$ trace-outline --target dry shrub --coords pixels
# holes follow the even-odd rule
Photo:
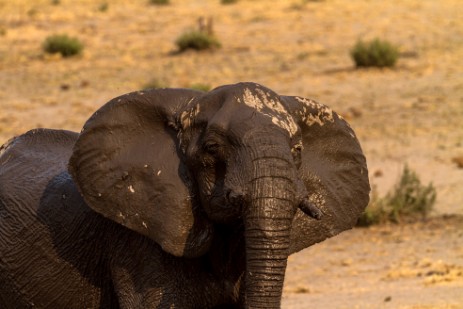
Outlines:
[[[170,4],[170,1],[168,0],[149,0],[149,3],[153,5],[166,5]]]
[[[46,38],[43,44],[43,48],[45,52],[50,53],[60,53],[64,57],[68,57],[80,54],[83,48],[83,45],[77,38],[71,37],[65,34],[59,34],[55,35],[52,35]]]
[[[184,33],[177,38],[176,43],[179,52],[182,52],[191,49],[199,51],[211,49],[220,48],[221,44],[214,34],[213,27],[213,18],[208,18],[200,17],[198,20],[198,30],[191,30]]]
[[[107,12],[109,8],[109,6],[108,2],[105,2],[101,3],[98,7],[98,11],[101,12]]]
[[[403,170],[401,177],[392,190],[384,197],[380,198],[375,190],[373,190],[371,200],[367,208],[358,221],[358,226],[368,226],[379,223],[390,222],[398,223],[405,219],[410,219],[415,220],[418,218],[425,218],[431,211],[434,205],[436,198],[436,191],[434,187],[431,183],[426,186],[422,185],[418,175],[406,165]]]
[[[204,32],[196,31],[189,31],[182,34],[175,42],[178,48],[179,52],[187,51],[187,49],[191,49],[199,51],[204,50],[217,48],[222,47],[220,43],[215,37]]]

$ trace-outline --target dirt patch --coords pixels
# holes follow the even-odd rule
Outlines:
[[[357,228],[291,256],[285,282],[283,308],[463,308],[463,222],[463,216],[444,216],[417,223],[397,225],[387,225],[368,228]]]
[[[386,193],[397,180],[405,164],[416,171],[424,183],[432,182],[437,189],[437,203],[433,216],[463,213],[463,169],[459,168],[463,149],[463,18],[463,0],[426,1],[418,0],[390,1],[368,0],[286,1],[242,0],[232,5],[221,5],[219,0],[172,0],[169,6],[149,6],[148,1],[110,0],[106,9],[101,11],[101,3],[90,0],[62,0],[55,4],[48,0],[13,0],[0,2],[0,143],[35,127],[58,128],[79,131],[91,114],[109,99],[141,88],[154,80],[171,87],[186,87],[198,83],[215,86],[243,81],[257,81],[281,94],[305,96],[326,104],[349,120],[358,135],[368,160],[371,182],[380,194]],[[350,231],[290,257],[283,308],[463,308],[461,270],[463,259],[460,219],[445,218],[417,224],[395,225]],[[356,70],[348,52],[359,38],[367,40],[375,37],[388,40],[400,46],[401,56],[396,68]],[[213,52],[175,54],[175,39],[184,31],[196,26],[200,16],[213,17],[215,33],[223,47]],[[46,36],[59,32],[78,37],[86,45],[82,55],[67,59],[43,53],[41,46]]]

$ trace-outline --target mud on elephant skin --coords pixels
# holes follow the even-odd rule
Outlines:
[[[115,98],[102,107],[88,120],[79,134],[67,131],[40,129],[33,130],[11,140],[0,149],[0,308],[110,308],[214,308],[225,307],[248,308],[279,308],[288,255],[353,227],[368,202],[369,188],[366,161],[354,132],[340,116],[326,106],[305,98],[279,95],[259,84],[241,83],[219,87],[207,93],[184,89],[158,89],[131,93]]]

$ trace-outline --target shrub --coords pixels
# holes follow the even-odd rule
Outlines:
[[[190,31],[186,32],[176,39],[176,43],[180,53],[188,49],[201,50],[205,50],[209,49],[218,48],[222,46],[215,36],[206,32],[200,31],[194,30],[196,31]]]
[[[167,84],[164,82],[158,79],[154,79],[144,85],[142,88],[144,90],[150,89],[165,88],[167,87]]]
[[[300,1],[291,4],[289,8],[295,10],[301,10],[305,8],[308,3],[315,2],[323,2],[326,0],[298,0]]]
[[[397,60],[399,55],[398,48],[390,43],[376,38],[371,41],[367,42],[361,40],[357,41],[357,42],[350,52],[350,54],[355,63],[357,67],[393,67]]]
[[[360,226],[369,226],[377,224],[387,222],[387,212],[384,203],[385,200],[380,198],[377,193],[376,189],[373,187],[369,204],[358,220],[357,225]]]
[[[429,214],[433,207],[437,196],[435,188],[431,183],[426,186],[423,186],[417,174],[406,166],[405,166],[399,181],[389,193],[383,198],[379,198],[374,189],[372,192],[372,197],[370,203],[358,221],[358,225],[363,226],[367,226],[380,223],[389,222],[399,223],[403,218],[410,219],[424,218]]]
[[[168,0],[149,0],[149,3],[153,5],[167,5],[171,2]]]
[[[392,221],[398,222],[401,216],[413,216],[418,215],[422,217],[426,217],[432,209],[436,199],[436,191],[434,187],[431,183],[426,186],[423,186],[416,173],[405,166],[400,181],[396,185],[393,192],[386,197],[392,207],[392,211],[390,217]]]
[[[35,17],[39,12],[37,8],[33,7],[31,8],[27,11],[27,15],[30,17]]]
[[[101,3],[98,7],[98,11],[103,12],[104,12],[108,11],[109,7],[109,4],[106,2]]]
[[[76,38],[70,37],[64,34],[65,35],[54,35],[47,37],[43,45],[44,51],[48,53],[60,53],[64,57],[69,57],[81,53],[83,46],[81,42]]]
[[[238,0],[221,0],[221,3],[224,4],[233,4],[238,2]]]
[[[208,84],[196,83],[197,84],[193,84],[188,88],[195,90],[206,92],[208,92],[211,88],[212,87]]]

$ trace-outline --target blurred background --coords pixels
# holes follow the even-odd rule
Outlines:
[[[78,131],[95,110],[112,98],[131,91],[160,87],[184,87],[207,91],[217,86],[244,81],[259,82],[280,94],[305,96],[330,106],[349,121],[357,134],[367,157],[372,187],[372,201],[358,228],[291,256],[286,277],[283,308],[463,308],[463,76],[463,0],[410,0],[392,1],[370,0],[272,0],[28,0],[0,0],[0,145],[13,136],[37,127],[57,128]]]

